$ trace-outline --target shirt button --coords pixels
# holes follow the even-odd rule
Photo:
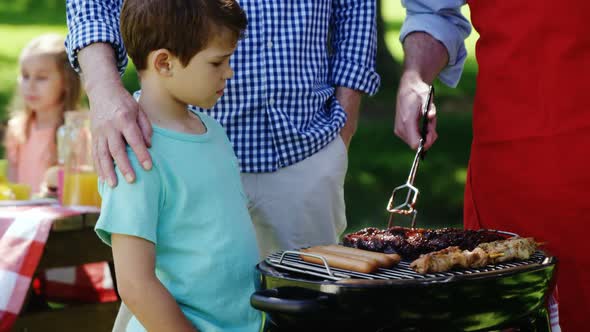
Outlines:
[[[271,98],[270,100],[269,98],[269,105],[273,106],[275,104],[275,100]]]
[[[267,48],[272,48],[273,46],[273,42],[272,41],[268,41],[267,44]]]

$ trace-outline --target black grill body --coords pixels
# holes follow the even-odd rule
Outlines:
[[[399,266],[391,269],[381,269],[373,275],[356,274],[333,268],[330,275],[322,266],[304,262],[296,255],[273,254],[256,266],[260,276],[260,284],[257,291],[252,295],[251,302],[254,307],[267,313],[272,331],[317,331],[320,325],[329,326],[331,331],[485,331],[510,327],[519,327],[523,331],[550,331],[545,303],[552,288],[557,260],[553,257],[548,257],[542,252],[537,252],[530,260],[491,266],[477,270],[468,269],[436,274],[420,275],[408,268],[409,262],[401,262]]]

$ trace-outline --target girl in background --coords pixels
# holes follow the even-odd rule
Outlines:
[[[31,40],[20,53],[17,92],[12,103],[11,114],[5,134],[5,154],[8,161],[7,174],[9,182],[26,184],[31,187],[32,194],[45,193],[48,182],[55,186],[56,171],[57,159],[57,147],[56,138],[58,129],[64,122],[64,112],[71,110],[79,110],[82,91],[79,77],[69,64],[64,44],[65,38],[58,34],[43,34]],[[103,286],[112,283],[106,261],[41,271],[33,283],[34,297],[30,300],[40,306],[46,306],[47,301],[66,302],[106,302],[118,300],[113,288]],[[73,283],[70,276],[75,276]]]
[[[5,147],[8,164],[7,175],[10,182],[26,184],[31,187],[31,191],[34,195],[46,189],[42,187],[46,171],[52,166],[57,164],[56,131],[63,123],[64,111],[79,109],[81,96],[81,85],[79,77],[69,64],[64,44],[64,37],[57,34],[45,34],[35,38],[28,43],[22,51],[19,58],[18,88],[11,109],[11,116],[5,134]]]

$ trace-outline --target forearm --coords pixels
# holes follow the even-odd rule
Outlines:
[[[17,181],[18,176],[17,175],[17,171],[16,164],[11,162],[8,162],[7,169],[7,179],[11,182],[16,183]]]
[[[136,174],[130,165],[126,150],[127,144],[131,147],[146,170],[152,169],[151,159],[147,148],[151,141],[151,125],[136,101],[125,88],[117,71],[116,58],[111,44],[105,43],[93,43],[79,50],[77,57],[81,70],[84,87],[89,98],[93,147],[92,151],[94,164],[100,178],[106,181],[112,187],[116,186],[118,180],[114,173],[113,158],[128,182],[133,182]]]
[[[405,57],[404,57],[403,76],[410,77],[414,77],[430,85],[441,71],[447,65],[449,58],[447,50],[443,44],[428,34],[423,32],[415,32],[408,35],[405,39],[403,45]]]
[[[66,14],[68,30],[65,44],[70,62],[74,69],[79,71],[80,67],[78,53],[88,47],[96,43],[108,43],[116,52],[116,56],[118,69],[121,75],[123,73],[128,62],[125,48],[122,41],[119,29],[120,23],[120,13],[123,0],[66,0]]]
[[[114,51],[111,45],[106,43],[94,43],[79,51],[78,56],[78,61],[80,66],[82,81],[86,92],[91,99],[101,87],[118,88],[124,88],[117,68]]]
[[[333,0],[332,6],[331,29],[331,47],[329,84],[335,87],[347,87],[351,89],[360,91],[369,95],[374,95],[378,90],[380,83],[380,78],[375,68],[377,44],[376,13],[376,5],[374,1],[358,0]]]
[[[335,96],[347,115],[347,120],[345,126],[342,128],[341,133],[347,147],[357,129],[360,110],[360,104],[362,96],[361,92],[349,88],[343,87],[337,87],[335,92]]]
[[[198,331],[191,324],[180,309],[179,305],[168,291],[155,276],[151,277],[139,278],[125,282],[119,283],[119,291],[123,301],[147,331],[172,331],[191,332]]]
[[[455,87],[459,82],[467,54],[464,41],[469,35],[471,31],[471,24],[461,12],[461,7],[465,4],[465,0],[402,0],[402,4],[406,11],[406,16],[403,24],[400,30],[400,40],[403,44],[408,36],[417,32],[426,33],[430,36],[444,45],[447,51],[448,59],[445,66],[440,72],[438,76],[439,80],[450,87]]]

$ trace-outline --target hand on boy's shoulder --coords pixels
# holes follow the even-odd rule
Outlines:
[[[117,184],[116,188],[122,185],[125,186],[132,186],[135,184],[146,181],[155,181],[155,178],[159,176],[158,171],[153,169],[157,168],[155,161],[151,170],[145,170],[141,165],[138,158],[131,148],[132,147],[127,146],[126,150],[130,165],[136,174],[135,180],[129,184],[125,179],[121,170],[114,161],[115,173],[117,177]],[[150,153],[154,153],[151,150]],[[108,185],[104,184],[108,187]]]

